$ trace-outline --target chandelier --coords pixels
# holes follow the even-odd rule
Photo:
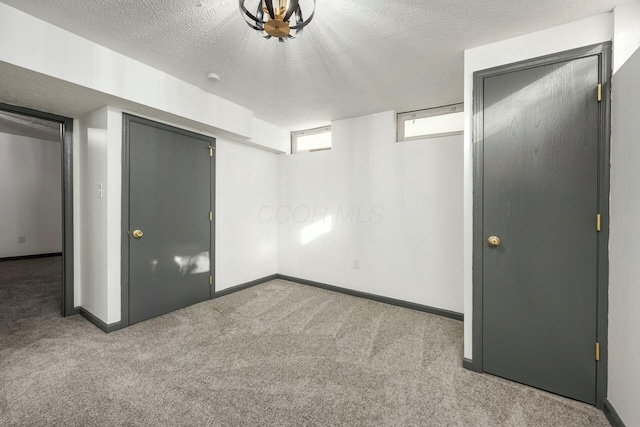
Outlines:
[[[246,0],[239,0],[240,11],[248,25],[266,39],[273,37],[278,38],[280,42],[299,37],[302,33],[304,27],[310,23],[313,18],[315,11],[316,0],[313,0],[313,10],[305,21],[302,9],[300,5],[300,0],[257,0],[259,1],[255,15],[248,10],[245,5]],[[296,22],[291,22],[293,17]]]

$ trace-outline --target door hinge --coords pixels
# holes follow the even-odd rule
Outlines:
[[[213,279],[211,274],[209,277],[209,284],[212,285],[213,283]]]
[[[597,91],[597,101],[600,102],[602,101],[602,84],[598,84]]]
[[[600,345],[597,341],[595,344],[595,357],[596,361],[599,361],[600,359]]]
[[[597,214],[596,219],[596,229],[599,233],[601,230],[601,214]]]
[[[209,213],[209,220],[212,221],[213,219],[213,213],[211,210]]]
[[[213,150],[216,148],[212,146],[209,146],[209,156],[212,157],[213,157]]]

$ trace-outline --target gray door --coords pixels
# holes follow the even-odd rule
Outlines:
[[[597,55],[502,74],[484,79],[484,107],[483,282],[483,371],[593,404],[596,396],[596,364],[595,355],[597,300],[597,240],[596,219],[598,204],[598,146],[599,106],[597,95],[600,65]],[[499,236],[500,245],[492,247],[488,241],[489,236]]]
[[[212,189],[213,163],[209,147],[213,145],[212,139],[139,119],[129,120],[129,324],[134,323],[206,300],[210,297],[210,283],[212,252],[212,234],[210,216],[212,209]]]

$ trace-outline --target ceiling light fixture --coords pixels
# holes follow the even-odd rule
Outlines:
[[[316,0],[313,0],[313,8],[307,20],[304,19],[302,9],[300,5],[301,0],[259,0],[255,16],[246,8],[245,4],[246,0],[239,0],[240,11],[248,25],[266,39],[273,37],[278,38],[280,42],[299,37],[302,33],[305,26],[309,24],[313,18],[315,12]],[[290,21],[292,17],[295,17],[295,22],[292,26]]]

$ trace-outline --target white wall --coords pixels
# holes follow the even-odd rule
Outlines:
[[[288,152],[288,132],[278,128],[254,117],[252,111],[144,64],[4,4],[0,2],[0,61],[5,62],[127,101],[175,115],[177,121],[193,121],[211,127],[211,132],[223,132],[232,137],[272,150]]]
[[[74,233],[80,238],[75,243],[76,280],[74,297],[77,304],[89,311],[107,324],[118,322],[120,318],[121,248],[121,184],[122,112],[110,107],[104,107],[75,121],[77,135],[75,151],[74,190],[76,210]],[[100,195],[99,186],[103,189]]]
[[[107,172],[104,191],[107,199],[107,238],[106,242],[107,258],[107,284],[108,318],[107,325],[121,320],[121,263],[122,213],[121,209],[122,203],[122,151],[123,119],[121,110],[107,107]]]
[[[74,277],[74,307],[80,307],[82,304],[82,244],[84,237],[82,234],[82,205],[85,203],[82,197],[83,194],[80,187],[81,178],[81,164],[82,158],[81,141],[80,134],[82,133],[80,120],[74,118],[73,125],[73,145],[72,149],[73,153],[73,206],[73,234],[74,256],[74,269],[73,273]]]
[[[79,211],[74,219],[75,223],[75,232],[79,237],[79,245],[75,249],[75,262],[79,270],[76,274],[76,293],[80,293],[80,305],[108,324],[107,307],[107,215],[107,160],[108,138],[107,134],[108,112],[106,106],[76,121],[77,143],[75,161],[79,166],[74,178],[74,184],[80,196],[74,200]],[[99,198],[98,189],[100,183],[103,187],[102,198]]]
[[[291,145],[290,132],[259,119],[255,118],[253,119],[252,134],[252,138],[247,142],[259,148],[264,148],[277,153],[291,153]]]
[[[207,92],[167,74],[76,35],[4,4],[0,3],[0,60],[104,93],[174,114],[246,137],[252,137],[252,115],[251,111]]]
[[[259,214],[262,207],[275,205],[278,200],[278,155],[248,146],[218,139],[216,151],[216,234],[215,260],[216,270],[215,278],[216,292],[233,286],[278,273],[277,250],[277,223],[260,221]]]
[[[8,134],[0,132],[0,258],[18,256],[61,252],[62,242],[62,224],[61,203],[62,143]],[[21,236],[25,236],[25,243],[18,243]]]
[[[613,70],[614,75],[636,51],[640,45],[640,0],[617,8],[613,11],[614,20],[614,40],[615,48],[613,54]]]
[[[395,115],[392,111],[332,122],[332,150],[328,151],[280,156],[279,173],[280,205],[267,207],[261,212],[261,221],[279,222],[278,245],[278,273],[458,312],[462,310],[462,136],[396,143]],[[354,259],[360,260],[360,269],[354,269]]]
[[[122,106],[137,105],[140,110],[167,113],[175,119],[171,124],[185,128],[195,123],[208,130],[210,134],[219,134],[250,145],[275,152],[289,152],[289,133],[253,116],[251,111],[167,74],[6,5],[0,2],[0,61],[10,64],[88,89],[88,97],[97,92],[108,95]],[[121,109],[106,107],[74,121],[74,194],[75,296],[75,304],[83,306],[108,324],[120,321],[120,245]],[[103,184],[103,199],[97,200],[97,183]],[[224,286],[229,286],[232,275],[222,279]],[[130,113],[140,113],[133,108]]]
[[[637,223],[640,216],[640,170],[637,163],[640,157],[640,44],[640,3],[615,9],[616,28],[614,42],[617,51],[619,37],[626,43],[624,51],[629,54],[632,50],[628,40],[635,40],[635,53],[618,57],[612,84],[611,191],[609,323],[608,398],[627,426],[640,426],[640,407],[637,400],[640,395],[640,370],[637,363],[640,352],[640,312],[637,307],[640,297],[640,288],[638,281],[640,270],[638,259],[640,252],[640,228]]]
[[[464,334],[464,358],[472,359],[472,259],[473,173],[472,115],[473,111],[473,73],[476,71],[577,48],[608,41],[613,38],[613,17],[611,13],[607,13],[553,28],[465,51],[464,92],[465,117],[464,158],[464,312],[465,317]]]
[[[76,262],[80,264],[79,281],[80,304],[108,325],[121,320],[121,201],[122,109],[105,107],[78,120],[79,136],[78,147],[79,173],[73,183],[79,188],[79,222],[80,246],[76,253]],[[275,205],[277,201],[277,154],[247,145],[218,138],[216,152],[216,263],[215,282],[217,291],[277,273],[277,223],[260,222],[258,215],[263,205]],[[98,184],[102,184],[103,196],[98,198]]]

